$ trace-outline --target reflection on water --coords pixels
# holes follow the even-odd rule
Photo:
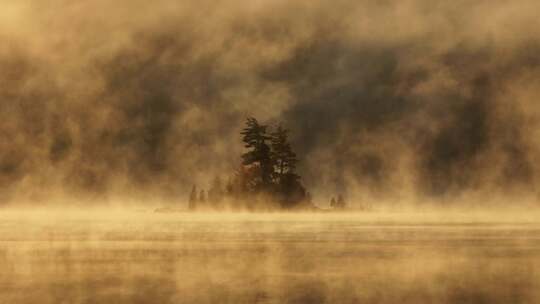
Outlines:
[[[177,214],[157,214],[148,212],[117,217],[93,215],[80,216],[14,215],[0,215],[0,303],[540,303],[540,225],[533,221],[519,222],[412,220],[403,221],[392,218],[381,220],[366,219],[363,215],[351,216],[329,215],[251,215],[233,216]]]

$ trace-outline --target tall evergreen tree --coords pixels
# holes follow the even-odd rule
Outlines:
[[[248,118],[246,122],[246,126],[241,132],[245,146],[245,148],[250,150],[242,155],[243,165],[250,166],[257,166],[260,171],[259,177],[261,179],[257,182],[254,190],[268,189],[271,184],[271,179],[273,172],[273,167],[270,148],[267,143],[271,138],[267,135],[267,126],[259,124],[255,118]]]
[[[296,154],[294,153],[288,140],[288,130],[279,125],[271,135],[271,142],[272,154],[271,154],[274,166],[274,176],[276,193],[282,206],[287,208],[295,206],[305,200],[306,200],[306,192],[300,181],[300,176],[295,171],[298,160]]]
[[[242,164],[228,182],[225,188],[225,193],[231,206],[250,209],[275,207],[288,209],[311,206],[311,197],[302,184],[299,175],[295,173],[298,160],[296,155],[292,149],[288,139],[288,131],[279,125],[274,132],[268,132],[267,126],[261,124],[254,118],[247,119],[245,128],[241,130],[242,140],[247,151],[242,156]],[[208,193],[210,200],[215,196],[214,188],[222,188],[213,186]],[[276,205],[268,205],[268,203]]]
[[[280,183],[285,175],[296,175],[295,172],[297,162],[298,162],[296,154],[293,152],[289,142],[288,141],[288,130],[279,125],[274,132],[271,133],[271,141],[272,155],[273,163],[275,167],[275,174],[279,183]]]

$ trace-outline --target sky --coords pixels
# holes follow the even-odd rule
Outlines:
[[[243,148],[239,133],[247,117],[252,116],[271,126],[281,123],[291,130],[291,142],[301,161],[297,169],[316,200],[325,202],[331,196],[341,192],[352,202],[371,202],[452,204],[463,201],[479,205],[538,201],[540,145],[540,18],[540,2],[531,0],[504,1],[428,0],[375,1],[355,0],[256,0],[252,1],[94,0],[2,0],[0,8],[0,204],[17,204],[21,202],[156,200],[180,201],[186,198],[193,183],[206,188],[215,176],[226,179],[239,165]]]

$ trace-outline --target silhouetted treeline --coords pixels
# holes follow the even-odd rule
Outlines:
[[[342,210],[346,208],[347,206],[347,205],[343,196],[340,194],[337,199],[337,200],[333,197],[331,198],[330,205],[331,209],[338,210]]]
[[[271,131],[268,126],[260,124],[255,118],[248,118],[245,127],[240,133],[246,150],[241,156],[242,163],[225,185],[219,177],[214,180],[206,196],[204,190],[197,191],[197,187],[193,186],[189,199],[189,206],[190,210],[203,209],[240,208],[253,210],[268,209],[312,208],[311,197],[301,182],[301,177],[296,171],[298,159],[290,144],[288,135],[289,131],[280,125]]]

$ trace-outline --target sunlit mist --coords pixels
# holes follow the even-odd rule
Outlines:
[[[0,11],[0,303],[512,303],[540,303],[540,75],[540,0],[463,0],[333,0],[179,1],[171,0],[1,0]]]

